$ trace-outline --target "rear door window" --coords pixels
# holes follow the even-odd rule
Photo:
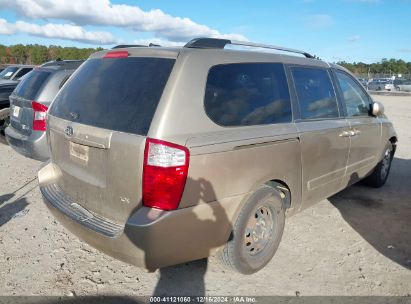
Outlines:
[[[38,70],[34,70],[29,74],[20,82],[16,88],[15,94],[20,97],[29,100],[35,100],[37,95],[51,74],[51,72],[47,71]]]
[[[289,91],[285,73],[283,65],[279,63],[237,63],[233,64],[218,65],[211,68],[209,72],[206,85],[205,100],[205,110],[210,119],[219,125],[224,126],[240,126],[268,124],[290,122],[292,119],[292,115]]]
[[[357,82],[350,76],[345,73],[340,71],[336,71],[337,80],[341,90],[343,99],[345,103],[348,117],[361,116],[369,116],[370,104],[368,96],[363,90]]]
[[[15,78],[19,80],[20,79],[32,70],[34,68],[23,68],[19,71],[18,71],[15,77]]]
[[[143,135],[147,134],[156,109],[174,64],[175,60],[166,58],[130,57],[122,58],[88,59],[67,82],[57,95],[50,110],[51,115],[76,122],[97,127],[118,131]]]
[[[291,69],[299,104],[301,116],[302,119],[315,119],[339,117],[338,105],[336,96],[328,71],[325,69],[301,67],[292,67]]]

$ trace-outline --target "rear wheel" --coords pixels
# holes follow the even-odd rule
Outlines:
[[[378,188],[383,186],[388,178],[394,153],[394,149],[392,144],[390,142],[387,146],[382,159],[377,165],[374,169],[374,171],[368,177],[364,179],[364,184],[365,184],[372,187]]]
[[[285,220],[285,208],[279,192],[274,188],[267,186],[261,186],[257,191],[252,194],[243,207],[233,229],[233,237],[226,245],[222,253],[221,258],[224,264],[237,271],[244,274],[252,274],[263,268],[272,258],[278,247],[283,233]]]
[[[10,108],[5,108],[0,110],[0,142],[7,144],[6,140],[5,139],[5,130],[9,124],[10,122],[10,118],[9,116],[10,112]]]

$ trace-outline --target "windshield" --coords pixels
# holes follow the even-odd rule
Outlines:
[[[9,67],[7,68],[0,73],[0,79],[10,79],[13,75],[18,69],[18,67]]]

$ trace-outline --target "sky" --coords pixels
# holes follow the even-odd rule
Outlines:
[[[411,61],[411,0],[298,0],[276,1],[210,0],[202,1],[138,0],[0,0],[0,44],[8,45],[19,44],[33,44],[108,48],[118,44],[147,44],[151,42],[167,46],[182,45],[194,37],[217,37],[271,44],[300,49],[316,55],[325,60],[332,62],[342,61],[371,63],[379,61],[383,58],[393,58]]]

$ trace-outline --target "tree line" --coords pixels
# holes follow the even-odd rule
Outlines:
[[[83,59],[87,59],[89,55],[97,51],[103,50],[103,48],[88,48],[66,47],[56,46],[54,45],[46,46],[34,44],[35,45],[28,45],[18,44],[16,45],[8,46],[0,45],[0,64],[31,64],[38,65],[48,61],[59,59],[66,60]]]
[[[24,45],[20,44],[16,45],[8,46],[0,45],[0,64],[33,64],[37,65],[49,61],[59,59],[65,60],[76,59],[87,59],[91,54],[104,48],[89,48],[63,47],[54,45],[46,46],[35,44]],[[344,61],[337,62],[337,64],[342,65],[352,72],[359,75],[370,74],[390,74],[394,75],[399,74],[411,74],[411,62],[406,62],[400,59],[388,59],[384,58],[380,62],[369,64],[358,62],[349,63]]]
[[[343,66],[355,74],[359,75],[374,74],[378,74],[395,75],[402,74],[404,75],[411,74],[411,62],[406,62],[400,59],[399,60],[395,59],[389,59],[384,58],[380,62],[368,64],[361,62],[346,63],[344,60],[336,63]]]

